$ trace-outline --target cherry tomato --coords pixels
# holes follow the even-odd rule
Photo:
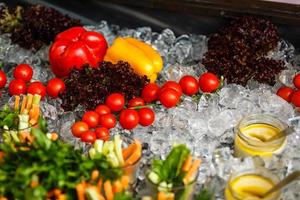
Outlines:
[[[81,135],[81,140],[84,142],[93,144],[95,142],[96,138],[96,133],[93,131],[89,130],[85,132]]]
[[[9,94],[12,95],[16,95],[25,94],[26,92],[26,84],[23,80],[19,79],[16,79],[12,80],[9,84]]]
[[[28,85],[27,93],[33,94],[37,94],[41,96],[43,98],[46,94],[46,88],[41,82],[38,81],[30,83],[29,87]]]
[[[110,114],[105,114],[100,116],[100,125],[103,127],[105,127],[109,129],[115,127],[116,123],[116,118],[113,114],[109,113]]]
[[[75,122],[72,126],[71,129],[73,136],[80,138],[84,132],[85,132],[89,130],[89,128],[88,124],[82,121],[77,121],[79,122]]]
[[[4,88],[7,82],[7,78],[5,73],[1,70],[0,71],[0,88]]]
[[[293,92],[294,92],[292,88],[284,86],[280,88],[279,88],[276,94],[288,102],[291,102]]]
[[[296,90],[298,91],[293,92],[291,99],[291,101],[296,107],[300,107],[300,90]]]
[[[192,76],[188,75],[185,76],[181,78],[179,83],[183,91],[183,93],[189,96],[191,96],[197,93],[199,89],[199,85],[197,79]]]
[[[87,123],[90,128],[95,128],[98,124],[99,126],[99,114],[94,111],[88,111],[83,115],[82,120],[83,122]]]
[[[131,99],[128,103],[128,107],[130,108],[140,106],[144,106],[145,104],[144,100],[141,98],[138,97],[136,98]]]
[[[54,98],[57,98],[59,94],[63,92],[65,89],[65,83],[60,79],[58,78],[54,78],[50,80],[49,81],[47,85],[47,89],[46,87],[47,93],[48,95]]]
[[[294,86],[298,89],[300,89],[300,74],[296,74],[294,77],[293,82]]]
[[[110,137],[110,135],[109,130],[105,127],[99,127],[101,128],[97,128],[95,131],[97,139],[102,139],[100,140],[108,141]]]
[[[33,70],[31,66],[27,64],[20,64],[16,66],[14,70],[13,75],[15,79],[20,79],[26,82],[29,82],[31,79],[33,75]]]
[[[210,93],[214,91],[219,88],[220,82],[220,81],[217,76],[212,73],[207,72],[207,73],[202,74],[199,79],[199,86],[200,88],[203,92]]]
[[[179,93],[178,94],[180,97],[182,94],[182,89],[180,85],[181,84],[176,83],[178,82],[172,81],[167,81],[163,86],[160,91],[160,93],[164,91],[162,90],[169,88],[174,90]]]
[[[152,109],[148,108],[142,108],[138,111],[139,117],[139,124],[143,126],[147,126],[151,125],[154,121],[155,119],[155,115]]]
[[[103,115],[106,114],[111,113],[110,108],[107,106],[103,104],[101,104],[97,106],[95,110],[99,115]]]
[[[164,105],[166,108],[170,108],[176,106],[180,99],[180,95],[178,95],[178,92],[170,88],[165,89],[161,94],[160,93],[159,100],[163,106]]]
[[[113,93],[111,94],[107,97],[105,102],[107,106],[112,110],[110,111],[117,112],[123,109],[123,108],[125,104],[125,99],[123,95],[119,93]]]
[[[158,85],[154,83],[150,83],[148,84],[143,88],[141,96],[145,102],[150,103],[158,99],[160,89]]]
[[[139,121],[139,116],[137,111],[132,109],[126,109],[121,111],[119,121],[121,126],[125,129],[130,130],[134,128],[138,125]]]

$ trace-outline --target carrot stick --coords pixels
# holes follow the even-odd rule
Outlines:
[[[134,164],[138,159],[140,159],[142,152],[142,147],[141,143],[137,140],[135,140],[136,149],[135,147],[134,151],[125,162],[125,166],[128,165],[126,166]]]
[[[16,95],[18,96],[15,96],[15,103],[14,108],[15,110],[19,110],[20,104],[20,96]]]
[[[120,180],[116,180],[113,184],[113,192],[116,193],[124,191],[123,190],[122,184]]]
[[[130,145],[126,148],[122,150],[123,159],[125,160],[131,155],[129,154],[133,154],[132,153],[136,147],[135,143],[134,143]]]
[[[130,179],[129,176],[125,175],[124,174],[121,178],[121,183],[124,190],[126,190],[128,188]]]
[[[58,134],[53,132],[51,135],[51,140],[56,141],[58,138],[59,137]]]
[[[182,167],[182,171],[186,172],[189,171],[190,167],[191,169],[192,163],[192,155],[189,155],[187,159],[185,161]]]
[[[58,195],[58,196],[57,200],[67,200],[67,196],[65,194],[62,194]]]
[[[33,142],[33,138],[30,133],[25,131],[21,131],[19,134],[19,135],[21,142],[24,142],[29,141],[31,144]]]
[[[85,182],[81,182],[83,183],[80,183],[76,185],[77,199],[80,200],[85,200],[85,189],[86,185]]]
[[[160,191],[159,193],[158,191],[157,200],[167,200],[165,192]]]
[[[184,184],[188,184],[190,181],[190,180],[194,175],[198,169],[201,163],[201,160],[200,159],[196,159],[192,165],[189,171],[188,171],[183,179]]]
[[[37,123],[40,112],[40,108],[39,105],[33,104],[32,107],[29,112],[29,120],[30,118],[29,122],[32,126],[33,125]]]
[[[168,193],[167,200],[174,200],[175,198],[175,194],[173,193]]]
[[[104,190],[106,198],[106,200],[113,200],[114,198],[114,194],[112,188],[112,186],[110,180],[108,180],[104,182]]]
[[[9,200],[5,197],[0,197],[0,200]]]
[[[23,97],[20,113],[22,114],[24,111],[26,107],[27,102],[27,98],[28,97],[24,96]]]
[[[99,171],[97,170],[93,170],[91,175],[91,179],[92,181],[96,181],[96,180],[99,176]]]
[[[61,195],[62,193],[62,191],[60,189],[56,188],[53,190],[54,195],[57,196]]]

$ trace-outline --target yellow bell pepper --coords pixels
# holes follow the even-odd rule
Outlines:
[[[133,38],[123,38],[119,37],[115,39],[115,40],[112,46],[108,48],[107,52],[103,60],[115,63],[121,60],[129,63],[136,73],[142,76],[145,75],[150,79],[150,82],[154,82],[157,78],[157,74],[162,70],[163,65],[163,61],[159,53],[149,45],[143,42]]]

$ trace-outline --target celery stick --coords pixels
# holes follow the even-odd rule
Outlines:
[[[125,165],[124,164],[124,161],[122,151],[122,141],[120,135],[116,135],[114,138],[114,142],[115,152],[121,166]]]
[[[95,148],[91,148],[89,151],[89,155],[91,159],[94,159],[96,155],[96,151]]]
[[[33,97],[32,104],[39,105],[39,104],[41,100],[41,95],[35,94]]]
[[[100,153],[98,154],[102,153],[103,149],[103,142],[104,144],[103,140],[96,140],[94,144],[94,147],[96,151],[96,153]]]
[[[119,167],[120,165],[117,157],[114,152],[110,152],[107,156],[108,161],[112,164],[113,167]]]
[[[23,130],[24,129],[29,128],[29,115],[25,114],[20,114],[22,115],[18,115],[19,119],[19,130]]]
[[[152,171],[148,174],[149,181],[150,180],[152,183],[157,184],[159,183],[160,179],[157,173],[156,173]]]

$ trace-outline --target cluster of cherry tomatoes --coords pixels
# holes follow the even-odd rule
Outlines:
[[[284,87],[279,88],[276,94],[288,102],[291,102],[294,106],[299,107],[300,107],[300,74],[296,74],[293,79],[293,83],[295,87],[295,89],[287,86],[282,86]]]
[[[151,125],[154,121],[155,117],[153,110],[150,108],[145,106],[144,100],[141,98],[134,98],[129,101],[125,109],[125,98],[123,94],[117,93],[113,93],[106,98],[105,104],[98,105],[94,111],[89,111],[85,112],[83,116],[81,121],[75,122],[72,127],[72,134],[76,137],[81,138],[82,142],[93,143],[96,139],[107,140],[110,138],[109,129],[115,127],[117,122],[117,117],[119,118],[119,122],[122,128],[130,130],[134,128],[139,124],[143,126]]]
[[[156,83],[148,83],[143,89],[140,97],[136,97],[128,101],[127,104],[123,95],[119,93],[114,93],[108,96],[105,101],[105,104],[98,105],[94,111],[88,111],[82,116],[82,120],[74,123],[71,129],[73,136],[80,138],[83,142],[94,143],[96,139],[107,140],[110,138],[109,129],[115,127],[118,118],[119,123],[123,129],[132,130],[138,125],[145,126],[149,126],[155,121],[155,114],[151,107],[153,102],[158,101],[167,108],[175,107],[179,102],[182,95],[183,94],[190,96],[197,94],[200,88],[203,93],[210,93],[216,90],[220,85],[220,80],[213,73],[203,73],[198,80],[192,76],[184,76],[178,83],[174,81],[168,81],[160,88]]]
[[[60,79],[58,78],[54,78],[50,80],[46,87],[42,82],[38,81],[30,82],[32,78],[33,74],[33,70],[31,66],[27,64],[20,64],[15,67],[13,74],[14,79],[9,83],[8,89],[9,93],[11,96],[29,93],[30,94],[37,94],[41,95],[42,99],[46,94],[54,98],[58,97],[59,94],[64,91],[65,87],[65,86],[64,82]],[[0,86],[5,87],[7,81],[6,76],[4,72],[0,71]]]

